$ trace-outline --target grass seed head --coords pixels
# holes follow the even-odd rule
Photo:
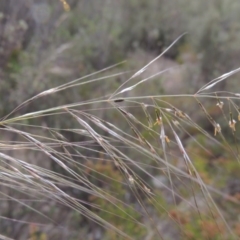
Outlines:
[[[230,120],[229,123],[230,128],[234,131],[236,131],[235,124],[236,126],[236,122],[233,118],[233,120]]]
[[[223,107],[224,103],[221,101],[220,101],[215,105],[218,106],[221,110]]]
[[[131,185],[132,184],[133,186],[134,183],[134,179],[130,174],[128,179]]]
[[[217,134],[217,133],[221,133],[221,128],[220,124],[217,123],[215,126],[214,132],[214,136],[218,135]]]

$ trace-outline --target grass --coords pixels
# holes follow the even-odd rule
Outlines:
[[[19,106],[0,121],[2,135],[11,134],[18,137],[13,141],[2,140],[0,156],[1,162],[1,192],[2,202],[9,210],[8,214],[2,214],[1,218],[6,228],[0,227],[0,233],[13,237],[22,236],[26,239],[81,239],[79,235],[94,239],[95,228],[100,230],[105,239],[237,239],[236,219],[228,215],[228,210],[221,207],[222,200],[232,206],[228,209],[239,209],[239,197],[231,196],[219,186],[211,172],[202,170],[208,167],[208,160],[216,158],[208,143],[218,147],[220,153],[225,154],[229,162],[239,165],[239,154],[238,121],[240,120],[239,93],[220,91],[214,91],[214,87],[222,81],[226,81],[240,70],[237,69],[223,75],[205,85],[194,94],[178,95],[158,95],[158,93],[136,96],[133,90],[141,85],[150,84],[150,80],[164,73],[167,69],[131,85],[132,81],[140,78],[143,71],[173,46],[177,39],[167,50],[134,74],[114,92],[96,99],[54,107],[17,116],[18,112],[33,101],[41,101],[41,97],[47,97],[68,89],[92,84],[97,81],[103,81],[125,73],[101,76],[116,65],[40,93]],[[63,128],[35,125],[33,120],[46,118],[51,119],[61,118],[74,120],[79,124],[79,128]],[[195,111],[202,115],[212,127],[212,133],[189,115],[187,109],[182,109],[177,105],[180,98],[196,105]],[[215,108],[220,110],[224,125],[220,125],[205,106],[206,102],[214,102]],[[186,136],[195,143],[195,148],[188,148],[182,136]],[[79,228],[79,224],[88,221],[91,234],[84,232],[85,227]],[[73,142],[67,139],[69,134],[74,134],[79,141]],[[99,117],[101,113],[111,112],[110,118]],[[199,162],[194,161],[200,153],[205,156]],[[40,157],[29,162],[26,154],[30,154],[34,158]],[[197,134],[204,137],[202,141],[195,138]],[[158,188],[153,185],[153,180],[162,186]],[[166,181],[160,181],[157,176],[163,176]],[[19,154],[18,151],[24,151],[24,155]],[[16,152],[13,156],[8,151]],[[216,167],[222,167],[220,162]],[[19,231],[13,226],[19,226]],[[226,135],[230,135],[232,140]]]

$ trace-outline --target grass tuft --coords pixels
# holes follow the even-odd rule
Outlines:
[[[236,227],[237,220],[232,216],[231,209],[239,209],[240,202],[239,195],[227,193],[217,182],[225,165],[221,163],[219,154],[224,156],[223,162],[239,167],[239,93],[212,90],[216,85],[237,73],[239,69],[234,70],[213,80],[198,90],[195,94],[177,95],[159,95],[155,92],[148,96],[136,95],[135,89],[141,84],[151,84],[150,79],[165,73],[167,69],[129,86],[124,86],[134,78],[140,78],[142,72],[146,70],[150,64],[158,59],[177,42],[179,37],[169,48],[148,64],[134,74],[113,92],[99,98],[54,107],[24,114],[18,115],[22,108],[44,96],[49,96],[68,89],[88,85],[124,74],[125,72],[97,77],[116,65],[40,93],[23,103],[2,119],[0,123],[2,136],[0,158],[1,198],[9,210],[9,214],[5,213],[0,217],[6,228],[0,228],[0,232],[11,237],[24,232],[28,239],[37,239],[32,236],[37,230],[41,239],[63,239],[67,231],[69,239],[80,235],[87,239],[92,239],[89,233],[84,232],[84,228],[71,228],[75,224],[83,224],[88,221],[87,227],[93,232],[99,228],[105,239],[238,239]],[[78,128],[67,128],[35,125],[33,120],[46,118],[54,120],[58,118],[73,120],[78,124]],[[187,105],[196,104],[195,112],[200,113],[202,121],[198,122],[187,108],[180,109],[178,101],[187,101]],[[12,135],[14,140],[8,141],[3,138]],[[214,102],[213,107],[205,106],[206,102]],[[75,136],[76,142],[69,139],[70,134]],[[202,122],[211,124],[205,129]],[[67,9],[67,2],[61,1],[63,5]],[[223,186],[228,180],[221,179]],[[212,113],[217,110],[221,112],[217,115]],[[229,175],[223,174],[223,178],[227,179]],[[232,205],[228,209],[222,205]],[[214,153],[214,147],[219,149]]]

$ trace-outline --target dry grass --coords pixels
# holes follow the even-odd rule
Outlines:
[[[116,233],[126,239],[137,239],[132,235],[128,234],[117,225],[105,219],[97,213],[106,211],[112,218],[118,218],[145,231],[145,239],[168,239],[162,225],[163,220],[172,221],[183,239],[189,239],[189,232],[183,227],[189,222],[187,212],[181,215],[180,205],[189,212],[195,213],[206,239],[213,239],[212,235],[218,235],[223,239],[237,239],[232,225],[226,218],[226,214],[219,206],[217,202],[221,199],[231,202],[239,207],[239,199],[230,196],[219,188],[214,182],[205,180],[195,166],[194,153],[186,149],[182,136],[189,136],[197,145],[195,151],[203,152],[210,157],[208,146],[196,140],[192,132],[200,134],[231,156],[232,161],[239,161],[239,152],[238,123],[240,119],[239,100],[239,93],[221,92],[215,92],[214,88],[218,83],[228,80],[232,75],[237,73],[239,69],[234,70],[215,79],[191,95],[159,95],[155,92],[148,96],[124,95],[128,92],[132,92],[141,84],[148,85],[153,77],[164,74],[164,70],[125,88],[134,79],[141,77],[141,73],[164,53],[138,71],[113,93],[98,99],[89,99],[89,101],[70,104],[13,117],[23,107],[33,101],[38,101],[41,97],[51,95],[69,88],[74,88],[116,76],[95,77],[110,69],[106,69],[73,81],[67,84],[45,91],[26,101],[7,116],[0,121],[2,133],[10,133],[16,135],[20,140],[8,142],[3,140],[0,146],[1,172],[1,197],[6,204],[12,202],[11,207],[14,212],[7,217],[2,216],[4,220],[23,226],[28,226],[32,229],[33,221],[37,229],[42,228],[47,236],[54,236],[56,230],[64,238],[69,225],[63,219],[68,217],[68,212],[72,210],[103,227]],[[30,122],[36,118],[60,118],[65,115],[79,123],[79,129],[59,129],[49,126],[37,126],[25,123],[26,119]],[[212,126],[212,133],[204,129],[187,112],[175,106],[179,99],[186,99],[191,103],[199,105],[196,111],[201,112],[205,118]],[[221,110],[225,125],[233,140],[231,144],[217,119],[213,118],[202,102],[203,98],[215,102],[217,108]],[[156,175],[161,175],[169,179],[167,183],[161,183],[161,189],[170,199],[172,210],[158,200],[158,190],[151,185],[151,179],[157,181]],[[41,153],[42,159],[47,165],[42,165],[37,161],[31,163],[25,159],[10,155],[5,152],[9,150]],[[120,191],[129,191],[142,211],[137,210],[132,202],[119,198]],[[97,111],[105,112],[110,111],[115,112],[115,117],[110,121],[98,117]],[[118,213],[104,209],[97,199],[101,199],[113,207]],[[72,142],[66,138],[67,133],[74,134],[84,141]],[[28,239],[34,239],[23,228],[17,231]],[[56,171],[49,168],[49,164],[58,167]],[[16,213],[21,207],[25,209],[20,215]],[[90,197],[85,200],[81,197],[83,193]],[[162,217],[158,218],[156,212],[162,212]],[[98,105],[99,109],[92,109],[93,104]],[[103,161],[102,165],[96,167],[98,161]],[[188,195],[178,190],[184,188]],[[140,214],[140,219],[131,213]],[[27,216],[24,211],[33,212]],[[121,128],[124,121],[125,129]],[[22,220],[16,217],[22,215]],[[113,186],[119,187],[114,190]],[[177,39],[166,51],[175,43]]]

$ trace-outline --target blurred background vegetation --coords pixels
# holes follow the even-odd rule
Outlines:
[[[239,66],[240,60],[240,2],[236,0],[204,0],[200,1],[172,0],[67,0],[70,10],[60,0],[0,0],[0,116],[4,117],[24,101],[47,89],[55,87],[125,60],[126,62],[108,71],[109,75],[132,69],[139,69],[167,48],[180,35],[187,32],[164,56],[152,65],[142,76],[148,77],[168,67],[174,67],[170,72],[149,82],[147,87],[140,87],[130,93],[138,95],[192,93],[211,80]],[[0,203],[0,233],[16,239],[121,239],[112,231],[104,230],[73,211],[57,210],[56,206],[50,203],[47,210],[41,205],[42,211],[50,211],[53,219],[61,219],[67,230],[59,232],[54,230],[54,226],[38,226],[22,223],[35,221],[29,214],[9,201]],[[200,174],[208,183],[218,183],[220,188],[233,196],[240,196],[240,164],[229,162],[228,155],[221,153],[217,147],[202,136],[192,135],[203,144],[207,146],[216,159],[212,159],[201,152],[196,153],[195,164]],[[79,102],[103,96],[116,90],[132,73],[127,73],[110,79],[72,88],[52,96],[43,97],[35,103],[30,103],[12,114],[18,115],[65,104]],[[164,213],[154,213],[154,218],[163,223],[164,239],[222,239],[210,220],[206,218],[199,224],[194,214],[170,204],[159,187],[157,198],[168,210],[172,218],[179,222],[188,234],[182,238],[167,220]],[[106,210],[99,213],[105,220],[114,222],[120,229],[136,239],[159,239],[144,228],[139,229],[125,221],[121,221],[107,215],[108,211],[119,215],[123,214],[112,208],[104,202],[78,193],[71,193],[81,198],[99,204],[100,208]],[[32,124],[64,129],[70,126],[77,129],[78,125],[76,121],[63,117],[54,119],[46,117],[32,120],[26,120],[25,124]],[[96,164],[89,163],[92,170],[105,173],[121,181],[122,177],[111,164],[104,164],[100,161]],[[221,201],[219,204],[227,211],[234,230],[240,237],[239,215],[233,214],[238,207],[231,203],[228,208]],[[180,100],[175,105],[184,109],[205,127],[211,129],[207,121],[203,122],[193,105],[192,109],[187,100]],[[119,198],[126,202],[127,190],[117,182],[101,188],[107,187],[119,193]],[[219,90],[233,91],[239,84],[237,79],[232,81],[223,83],[218,86]],[[112,119],[119,121],[119,115],[110,112],[97,111],[97,115],[105,120]],[[40,161],[41,157],[37,153],[23,152],[24,159]],[[193,152],[197,149],[190,137],[185,139],[186,147]],[[17,141],[16,136],[2,132],[1,140]],[[125,211],[140,221],[146,221],[130,208]],[[85,141],[74,134],[67,133],[69,141]],[[222,112],[210,108],[211,114],[219,117]],[[55,171],[62,171],[53,163],[49,168]],[[158,177],[163,177],[155,171],[151,171]],[[212,166],[218,164],[223,164],[217,169]],[[105,107],[95,104],[92,108]],[[129,196],[127,201],[136,203]],[[16,219],[20,220],[15,222],[7,219]],[[125,123],[119,122],[123,129]],[[205,102],[211,106],[213,102]],[[179,187],[180,192],[185,190]],[[168,101],[174,101],[169,97]]]

